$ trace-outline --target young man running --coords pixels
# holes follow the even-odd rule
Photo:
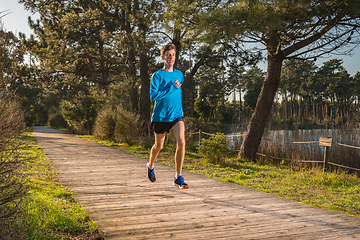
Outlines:
[[[189,188],[181,175],[185,152],[185,130],[182,103],[182,91],[181,86],[184,79],[182,72],[173,68],[175,62],[176,48],[174,44],[167,44],[161,50],[161,56],[164,63],[164,67],[153,74],[150,87],[150,95],[151,101],[155,102],[151,120],[151,124],[155,134],[155,143],[151,149],[149,162],[147,163],[148,173],[148,177],[151,182],[155,182],[156,180],[154,169],[155,161],[164,144],[166,133],[172,130],[176,140],[177,146],[176,145],[175,160],[176,172],[174,182],[179,188],[184,189]]]

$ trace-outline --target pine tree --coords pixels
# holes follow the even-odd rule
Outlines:
[[[300,0],[295,1],[279,0],[272,1],[254,0],[222,1],[223,7],[212,12],[204,14],[204,25],[208,26],[209,32],[208,36],[212,38],[225,37],[230,40],[235,39],[245,42],[261,43],[266,47],[268,68],[264,83],[253,115],[248,126],[247,132],[238,156],[249,159],[255,159],[257,149],[260,143],[273,102],[280,83],[281,69],[284,59],[299,58],[307,59],[318,57],[337,50],[351,42],[351,39],[358,38],[357,30],[360,22],[360,2],[351,0],[340,1]]]

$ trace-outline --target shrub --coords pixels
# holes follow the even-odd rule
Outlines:
[[[0,165],[0,235],[5,228],[4,225],[11,216],[18,210],[19,204],[26,191],[24,181],[22,180],[21,167],[23,166],[21,158],[18,152],[20,146],[19,139],[20,134],[24,131],[25,124],[24,121],[23,112],[20,108],[19,104],[16,102],[14,94],[2,88],[0,91]]]
[[[208,139],[203,139],[201,140],[201,144],[198,149],[200,154],[207,160],[211,163],[216,164],[220,164],[221,166],[224,162],[229,153],[228,145],[228,141],[222,133],[218,133],[214,135],[213,135]]]
[[[97,117],[96,118],[93,131],[96,138],[102,140],[113,140],[115,137],[115,118],[113,110],[109,107],[103,107],[98,113]]]
[[[144,122],[138,114],[130,112],[124,109],[120,106],[117,109],[116,114],[115,133],[115,137],[116,141],[120,143],[124,142],[130,144],[141,140],[143,136],[143,124]]]

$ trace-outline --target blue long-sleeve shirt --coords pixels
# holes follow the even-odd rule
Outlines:
[[[176,78],[181,85],[184,79],[182,72],[178,70],[174,69],[173,72],[168,72],[161,69],[154,73],[151,80],[150,89],[150,95],[151,101],[155,102],[154,109],[152,115],[151,122],[171,122],[175,120],[179,117],[183,117],[182,98],[182,91],[181,87],[177,88],[177,87],[174,83]]]

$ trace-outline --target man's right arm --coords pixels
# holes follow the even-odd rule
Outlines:
[[[176,89],[174,84],[170,85],[170,87],[160,91],[159,89],[160,81],[161,79],[159,74],[155,73],[152,78],[150,86],[150,97],[151,101],[158,101],[162,99],[168,94],[172,92],[172,91]]]

